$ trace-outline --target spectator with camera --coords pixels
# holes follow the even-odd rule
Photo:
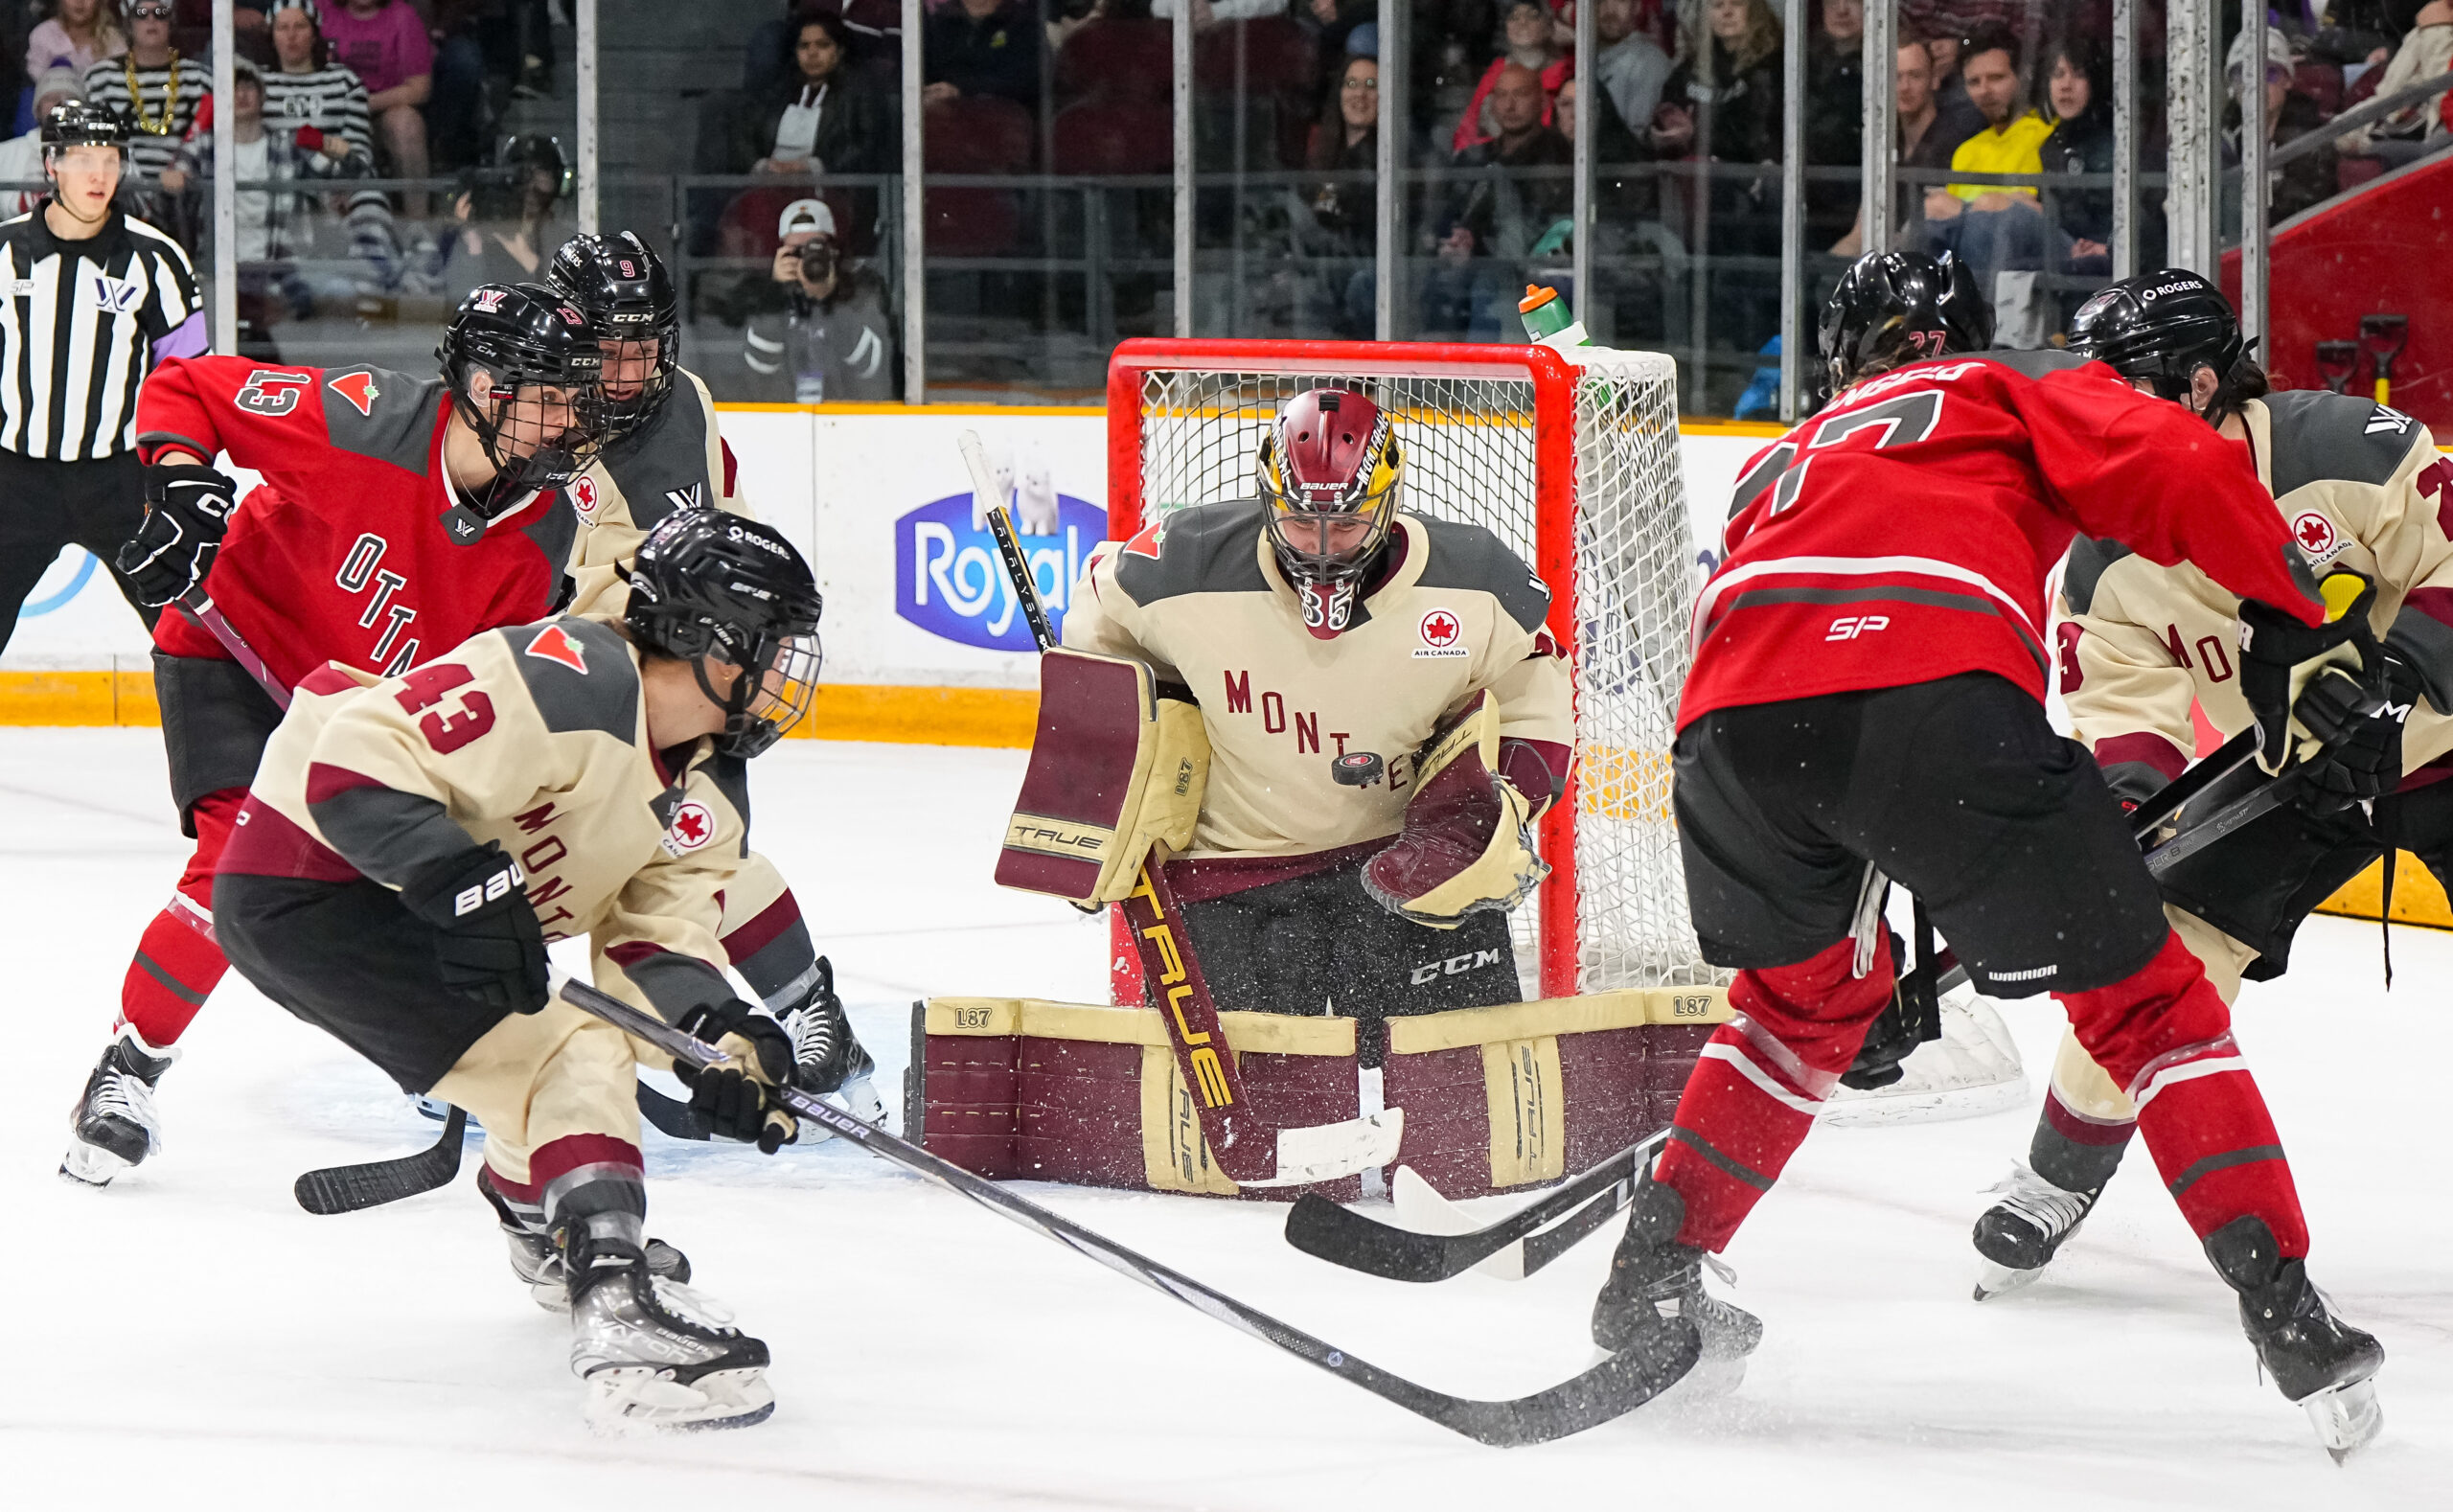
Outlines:
[[[788,205],[777,223],[781,245],[771,263],[767,309],[751,315],[745,330],[744,358],[760,397],[804,403],[891,401],[899,375],[893,322],[885,310],[884,290],[873,273],[844,262],[832,211],[820,200],[806,197]]]
[[[553,253],[574,231],[563,212],[573,190],[571,168],[558,141],[543,133],[525,133],[506,139],[492,167],[465,172],[452,212],[460,230],[443,248],[445,291],[455,299],[480,285],[537,281]]]

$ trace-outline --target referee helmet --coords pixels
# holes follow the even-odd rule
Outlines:
[[[57,152],[73,147],[93,146],[125,149],[128,139],[126,122],[118,112],[101,104],[71,99],[55,105],[46,115],[39,126],[39,141],[46,162]]]

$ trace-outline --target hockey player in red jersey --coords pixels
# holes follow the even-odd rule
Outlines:
[[[440,345],[441,374],[424,379],[366,366],[319,370],[220,355],[166,361],[143,388],[137,418],[139,454],[147,464],[148,514],[119,564],[150,603],[169,605],[199,587],[286,689],[327,661],[396,676],[484,630],[540,619],[554,607],[576,525],[558,490],[591,460],[602,437],[599,351],[583,314],[542,285],[493,286],[470,292]],[[227,969],[209,920],[213,867],[282,708],[188,611],[171,609],[155,629],[155,672],[174,801],[196,848],[169,904],[147,928],[125,977],[120,1021],[75,1111],[63,1177],[100,1186],[160,1146],[152,1094],[182,1033]],[[219,452],[265,480],[240,505],[233,481],[211,465]]]
[[[2053,993],[2088,1051],[2129,1092],[2159,1172],[2227,1284],[2262,1365],[2340,1455],[2373,1435],[2376,1340],[2332,1317],[2304,1271],[2309,1237],[2277,1132],[2230,1031],[2227,1007],[2163,916],[2158,892],[2098,768],[2044,719],[2046,576],[2078,532],[2116,538],[2152,561],[2189,561],[2241,598],[2243,682],[2279,688],[2350,639],[2372,591],[2346,574],[2320,594],[2244,455],[2179,407],[2136,394],[2110,370],[2060,353],[1988,353],[1991,320],[1963,267],[1914,253],[1864,258],[1844,278],[1823,315],[1821,343],[1838,392],[1830,406],[1757,456],[1740,475],[1724,561],[1694,606],[1695,661],[1678,718],[1673,793],[1691,910],[1706,959],[1738,971],[1729,995],[1737,1016],[1714,1034],[1687,1083],[1664,1150],[1633,1199],[1631,1221],[1593,1316],[1594,1341],[1614,1351],[1695,1330],[1707,1361],[1742,1362],[1761,1324],[1702,1290],[1701,1270],[1777,1178],[1893,991],[1894,968],[1880,908],[1889,879],[1914,891],[1983,991],[2004,997]]]

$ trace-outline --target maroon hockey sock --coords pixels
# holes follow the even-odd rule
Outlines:
[[[639,1148],[629,1141],[599,1134],[579,1134],[554,1139],[538,1148],[530,1157],[530,1181],[518,1191],[536,1193],[549,1227],[559,1229],[575,1221],[584,1221],[600,1233],[618,1233],[638,1244],[645,1208],[643,1159]],[[509,1197],[516,1189],[497,1175],[494,1180]]]
[[[210,917],[183,891],[149,923],[131,960],[123,984],[122,1017],[153,1047],[165,1047],[177,1042],[229,967],[209,932]]]
[[[1716,1251],[1725,1247],[1755,1202],[1768,1190],[1811,1128],[1824,1099],[1853,1060],[1870,1022],[1891,997],[1894,972],[1887,939],[1879,942],[1871,968],[1863,978],[1853,975],[1854,943],[1843,940],[1801,964],[1739,973],[1729,993],[1738,1018],[1720,1027],[1704,1048],[1686,1085],[1655,1177],[1685,1199],[1685,1218],[1678,1242]]]
[[[2269,1225],[2286,1259],[2306,1253],[2306,1227],[2283,1151],[2262,1096],[2231,1035],[2228,1008],[2177,935],[2170,935],[2153,962],[2110,988],[2059,996],[2080,1042],[2139,1107],[2138,1124],[2165,1183],[2200,1238],[2243,1215],[2255,1215]]]

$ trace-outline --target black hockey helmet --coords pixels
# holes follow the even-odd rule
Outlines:
[[[451,521],[450,529],[465,543],[535,492],[565,486],[593,461],[604,442],[601,351],[584,314],[556,291],[542,284],[482,284],[462,299],[436,351],[455,409],[476,432],[498,474],[472,509],[476,519]],[[487,394],[476,393],[477,375],[488,377]],[[559,390],[560,398],[521,391]]]
[[[57,151],[73,147],[93,146],[125,149],[128,140],[126,121],[118,112],[106,106],[80,100],[66,100],[55,105],[44,117],[39,126],[39,141],[46,162]]]
[[[1947,252],[1937,259],[1916,251],[1863,255],[1845,271],[1824,306],[1819,327],[1820,350],[1833,392],[1875,372],[1927,358],[1984,350],[1993,343],[1993,314],[1965,263]]]
[[[606,401],[608,439],[631,433],[653,418],[669,395],[676,367],[679,327],[677,292],[665,265],[635,233],[626,231],[612,237],[584,232],[567,240],[555,253],[548,269],[548,282],[585,314],[599,343],[608,346]],[[608,368],[620,358],[620,344],[653,342],[658,346],[650,373],[628,382]]]
[[[2068,346],[2075,354],[2102,361],[2126,378],[2146,380],[2161,398],[2187,403],[2190,399],[2193,375],[2200,366],[2212,368],[2219,383],[2212,411],[2221,407],[2249,353],[2234,309],[2216,286],[2189,269],[2167,268],[2113,283],[2092,296],[2075,311]]]
[[[817,630],[824,605],[809,565],[789,540],[769,525],[702,505],[675,511],[649,530],[630,568],[626,627],[643,651],[692,663],[703,694],[727,712],[720,750],[744,760],[761,754],[806,714],[814,699],[822,657]],[[710,655],[741,670],[727,692],[718,693],[705,664]]]

